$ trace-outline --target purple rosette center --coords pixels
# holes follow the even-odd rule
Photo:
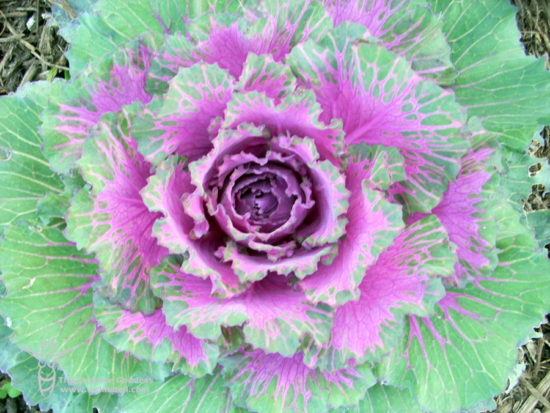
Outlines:
[[[187,199],[200,198],[208,215],[213,218],[223,232],[241,248],[245,248],[248,255],[263,256],[274,262],[292,257],[299,248],[312,249],[311,241],[322,228],[323,212],[319,207],[322,203],[321,198],[331,174],[336,174],[343,182],[344,178],[331,163],[320,161],[314,142],[308,139],[286,136],[270,137],[267,131],[259,130],[264,136],[248,136],[246,125],[243,129],[226,131],[210,153],[200,160],[190,164],[194,183],[199,189],[193,194],[188,194]],[[222,248],[216,253],[221,256],[226,249]]]

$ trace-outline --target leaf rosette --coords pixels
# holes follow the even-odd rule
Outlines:
[[[73,77],[68,83],[38,86],[20,105],[38,105],[48,169],[39,179],[37,222],[7,227],[0,262],[7,291],[0,308],[14,330],[12,342],[42,360],[53,361],[66,377],[146,377],[152,390],[147,396],[132,394],[120,396],[119,411],[196,411],[312,412],[361,411],[452,411],[481,407],[504,383],[512,364],[493,367],[490,379],[477,373],[488,366],[497,333],[523,315],[520,341],[528,335],[527,328],[543,313],[547,263],[539,259],[534,271],[534,239],[504,198],[513,193],[501,155],[520,146],[514,139],[534,133],[541,114],[521,134],[499,129],[493,121],[504,110],[485,101],[473,84],[491,81],[476,50],[465,50],[466,24],[458,10],[467,3],[479,14],[493,2],[460,2],[446,9],[436,1],[314,1],[178,4],[132,0],[135,10],[121,1],[100,1],[64,31],[72,42],[69,58]],[[55,407],[65,412],[76,406],[112,406],[115,402],[94,394]],[[36,350],[44,333],[64,342],[56,355],[40,355]],[[98,38],[111,39],[97,50],[84,46]],[[9,224],[20,221],[9,207],[3,216]],[[18,261],[19,254],[35,257],[28,268]],[[28,300],[49,295],[59,297],[55,303]],[[461,27],[457,35],[441,13]],[[434,401],[429,392],[446,392],[446,396]],[[513,239],[521,240],[522,249],[513,253]],[[487,391],[469,391],[470,387],[486,385]],[[47,314],[48,322],[40,327],[39,315]],[[515,352],[514,342],[500,352]],[[30,304],[30,317],[21,317]]]

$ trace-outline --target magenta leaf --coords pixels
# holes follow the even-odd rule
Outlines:
[[[361,186],[353,188],[349,202],[350,204],[347,215],[349,222],[346,228],[346,235],[338,244],[338,252],[332,261],[319,267],[318,271],[298,283],[312,302],[325,302],[332,306],[339,306],[350,300],[357,300],[359,296],[359,287],[367,269],[375,263],[380,253],[388,247],[399,233],[403,226],[401,207],[388,201],[381,192],[369,188],[367,179]],[[348,167],[348,176],[359,175],[352,168]]]
[[[291,358],[284,357],[279,354],[267,354],[260,350],[249,353],[245,353],[223,361],[227,385],[230,389],[235,405],[247,408],[253,411],[261,413],[314,413],[352,406],[358,403],[364,396],[367,389],[375,384],[375,379],[367,364],[356,368],[344,369],[333,373],[323,372],[317,369],[311,369],[304,364],[302,354],[297,354]]]
[[[449,234],[449,238],[457,247],[457,255],[459,259],[455,266],[455,273],[444,282],[454,286],[461,286],[477,277],[484,277],[489,275],[495,268],[498,262],[497,251],[495,246],[497,230],[495,212],[499,203],[495,202],[498,191],[499,171],[501,167],[500,153],[494,135],[483,130],[477,118],[471,120],[473,139],[473,151],[466,156],[462,158],[462,167],[455,183],[451,183],[440,204],[431,212],[438,217]],[[423,214],[412,214],[409,223],[419,220]]]
[[[239,296],[228,299],[220,299],[211,295],[213,285],[211,281],[202,279],[185,273],[179,269],[177,260],[171,257],[153,272],[152,281],[155,294],[164,301],[163,311],[169,324],[176,328],[185,325],[190,333],[199,338],[214,340],[220,339],[222,326],[237,326],[244,323],[244,334],[247,343],[271,353],[279,353],[286,356],[292,356],[297,350],[304,336],[310,337],[319,344],[328,340],[332,316],[330,308],[324,305],[315,305],[308,302],[303,292],[298,291],[288,284],[285,276],[271,275],[258,282],[249,285],[247,291]]]
[[[345,21],[358,23],[366,27],[368,34],[379,39],[387,49],[407,59],[412,65],[414,71],[425,77],[432,78],[442,85],[450,86],[456,76],[456,72],[450,58],[451,50],[442,31],[443,19],[440,15],[434,16],[428,5],[422,0],[413,0],[406,3],[389,0],[334,0],[327,3],[327,7],[336,27]]]
[[[81,155],[84,142],[90,135],[93,127],[97,124],[104,113],[117,112],[125,105],[137,101],[148,103],[152,97],[144,90],[145,86],[146,74],[150,66],[152,50],[140,42],[136,41],[128,44],[117,53],[109,54],[104,57],[95,65],[91,65],[73,81],[64,85],[61,96],[50,104],[42,115],[43,124],[41,129],[41,133],[44,139],[44,154],[49,160],[52,169],[59,173],[67,174]]]
[[[180,254],[187,253],[189,249],[194,247],[191,233],[194,228],[194,221],[192,217],[186,214],[182,200],[186,193],[192,193],[196,188],[191,182],[189,173],[184,168],[186,160],[173,155],[157,166],[155,174],[148,177],[147,184],[140,192],[143,202],[151,212],[160,213],[153,230],[153,234],[157,239],[159,244],[165,247],[173,254]]]
[[[174,363],[173,370],[200,377],[206,374],[211,374],[216,366],[219,353],[218,346],[196,338],[187,331],[185,326],[176,329],[166,324],[165,316],[160,308],[155,310],[152,314],[146,315],[139,312],[133,313],[118,306],[111,304],[96,294],[94,298],[94,316],[104,329],[102,335],[105,339],[120,351],[129,351],[140,359],[152,362]]]
[[[91,189],[84,188],[75,196],[67,216],[67,236],[80,247],[95,253],[102,266],[102,275],[105,282],[111,287],[112,302],[121,303],[127,309],[143,311],[146,315],[152,313],[158,304],[149,287],[149,275],[152,268],[159,264],[168,251],[158,244],[152,233],[154,222],[161,217],[159,213],[149,211],[140,194],[141,189],[145,187],[150,174],[150,166],[139,153],[135,142],[129,135],[129,130],[136,114],[138,105],[126,106],[119,114],[105,114],[99,124],[98,134],[85,142],[82,157],[78,163],[85,180],[92,185]]]
[[[156,165],[173,153],[186,157],[191,161],[198,159],[208,153],[212,147],[209,126],[215,118],[222,115],[227,103],[231,97],[234,81],[228,73],[215,65],[198,64],[191,67],[181,69],[178,73],[170,82],[168,91],[162,96],[152,101],[145,112],[136,122],[133,128],[132,135],[138,142],[139,150],[148,161]]]
[[[255,54],[271,53],[277,62],[285,58],[293,47],[309,39],[316,41],[332,27],[332,22],[322,2],[303,0],[286,1],[282,0],[263,0],[246,5],[251,15],[255,14],[257,18],[250,30],[250,37],[254,42],[254,47],[258,49]]]
[[[432,215],[408,227],[394,239],[392,245],[380,255],[376,263],[368,269],[359,287],[360,295],[358,301],[351,301],[336,310],[332,332],[332,341],[321,348],[311,346],[306,353],[306,364],[315,365],[331,371],[367,362],[377,361],[382,355],[389,353],[402,333],[401,327],[404,315],[411,314],[429,316],[433,311],[433,305],[445,295],[441,278],[447,278],[453,274],[456,261],[455,252],[449,244],[448,235],[436,216]]]
[[[313,142],[322,160],[328,160],[332,163],[339,166],[341,159],[345,152],[340,121],[334,121],[328,126],[319,121],[321,109],[312,92],[305,90],[299,94],[295,93],[287,96],[282,99],[271,99],[255,91],[250,92],[234,93],[225,113],[223,128],[234,129],[243,123],[256,125],[258,127],[263,127],[270,132],[272,136],[288,135],[302,137],[309,137]]]
[[[446,296],[436,304],[434,317],[426,318],[412,316],[407,319],[404,328],[404,335],[378,369],[378,376],[399,387],[409,387],[424,409],[439,412],[453,412],[461,408],[468,408],[484,402],[500,392],[516,362],[518,344],[524,343],[534,334],[532,326],[540,322],[547,310],[544,306],[537,306],[532,303],[547,301],[550,296],[550,263],[543,254],[532,255],[538,245],[529,230],[519,224],[519,215],[505,202],[499,202],[497,212],[499,234],[497,245],[499,249],[499,264],[490,275],[477,277],[460,289],[448,287]]]
[[[332,27],[332,22],[322,3],[308,0],[299,0],[291,3],[277,0],[240,4],[238,10],[242,14],[208,14],[189,22],[189,34],[173,33],[167,37],[166,42],[152,68],[148,81],[148,90],[152,93],[162,93],[166,91],[168,82],[175,76],[181,67],[190,67],[199,62],[215,65],[226,70],[237,80],[241,75],[246,61],[251,54],[260,55],[271,55],[275,61],[281,62],[296,44],[311,39],[316,41]]]
[[[470,145],[461,132],[465,118],[463,111],[456,103],[452,94],[423,79],[411,69],[408,62],[379,46],[364,43],[365,29],[355,24],[343,23],[331,32],[319,43],[307,42],[294,48],[290,57],[290,64],[305,84],[313,89],[323,110],[321,118],[326,124],[334,118],[342,118],[347,143],[354,144],[364,142],[370,145],[392,146],[399,150],[404,159],[404,167],[407,180],[393,184],[389,189],[393,197],[404,205],[406,215],[415,211],[428,212],[439,203],[450,181],[454,181],[459,169],[460,159]]]
[[[241,75],[244,63],[249,53],[259,54],[271,54],[276,61],[282,61],[295,45],[308,39],[315,41],[323,34],[332,27],[332,22],[321,2],[302,0],[290,2],[276,0],[248,3],[243,6],[244,18],[238,16],[214,15],[197,24],[192,30],[197,37],[197,54],[206,62],[210,64],[216,63],[222,68],[228,70],[233,77],[237,78]]]

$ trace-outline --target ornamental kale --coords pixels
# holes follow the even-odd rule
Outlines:
[[[524,152],[544,124],[550,123],[550,82],[542,60],[525,56],[519,45],[514,8],[499,0],[263,0],[242,2],[235,0],[70,0],[79,17],[71,23],[60,8],[53,14],[69,43],[70,80],[33,83],[0,101],[2,197],[0,218],[3,228],[0,261],[3,297],[0,301],[0,364],[30,403],[59,412],[175,412],[435,412],[478,411],[492,406],[492,397],[502,391],[516,364],[516,352],[548,310],[550,265],[542,251],[547,230],[529,225],[548,218],[545,212],[525,213],[521,201],[533,184],[550,183],[548,164],[541,164],[536,176],[528,176],[528,167],[536,162]],[[121,395],[111,390],[129,386]]]

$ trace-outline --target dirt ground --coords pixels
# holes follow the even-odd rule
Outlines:
[[[50,11],[50,3],[57,1],[62,4],[64,0],[0,0],[0,95],[8,94],[27,82],[68,76],[67,60],[64,56],[67,44],[47,23]],[[541,337],[533,340],[519,350],[518,359],[526,364],[526,368],[513,388],[495,398],[498,406],[494,413],[550,413],[550,323],[539,326]],[[550,57],[550,0],[512,0],[518,7],[518,25],[522,33],[522,40],[528,54]],[[526,198],[526,210],[550,209],[550,194],[545,195],[545,187],[537,186]],[[0,399],[0,413],[37,413],[39,409],[27,406],[21,396],[16,399]],[[530,148],[534,157],[550,159],[550,126],[542,132],[545,144],[535,144]],[[10,377],[0,374],[0,386]],[[547,62],[547,68],[550,69],[550,58]]]

